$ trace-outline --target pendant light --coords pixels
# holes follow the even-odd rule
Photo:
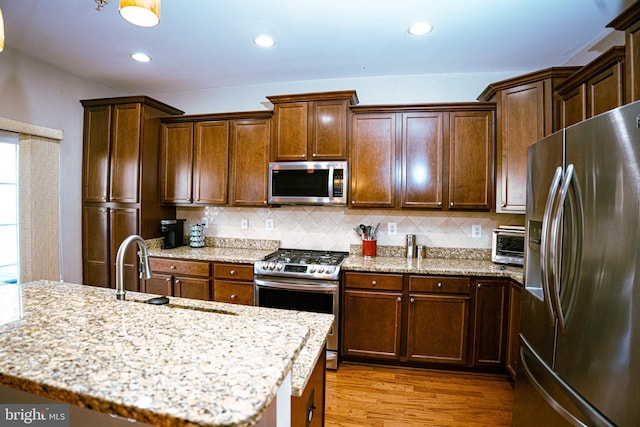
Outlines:
[[[0,9],[0,51],[1,53],[4,49],[5,39],[4,26],[4,22],[1,7]]]
[[[119,12],[124,19],[137,26],[148,27],[156,26],[159,22],[160,18],[160,0],[120,0]]]

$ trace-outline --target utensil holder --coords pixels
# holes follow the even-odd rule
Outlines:
[[[373,239],[363,239],[362,242],[362,254],[364,258],[371,258],[376,256],[377,248],[377,240]]]

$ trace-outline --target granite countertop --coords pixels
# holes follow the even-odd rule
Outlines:
[[[295,363],[300,365],[318,357],[334,316],[232,305],[171,297],[172,307],[137,303],[152,296],[128,291],[126,301],[116,301],[113,290],[58,282],[39,281],[20,285],[2,285],[3,314],[0,319],[10,323],[0,325],[0,384],[81,407],[157,425],[213,426],[220,425],[251,426],[257,422]],[[7,319],[7,313],[20,314],[20,320]],[[181,309],[175,306],[198,307],[204,310]],[[5,307],[12,298],[15,302],[13,310]],[[3,295],[11,291],[17,295]]]
[[[192,248],[188,246],[184,246],[171,249],[162,249],[159,247],[149,247],[149,255],[159,257],[174,258],[209,261],[238,263],[245,264],[252,264],[256,261],[262,259],[267,255],[273,252],[273,250],[220,247],[212,247]]]
[[[507,277],[523,284],[523,269],[519,267],[498,265],[488,260],[478,259],[450,258],[425,258],[421,259],[389,256],[366,258],[358,255],[350,254],[341,267],[342,271],[352,271],[373,272],[448,275],[480,276],[485,277]]]

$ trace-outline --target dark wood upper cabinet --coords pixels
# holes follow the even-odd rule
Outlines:
[[[615,46],[581,68],[556,88],[560,101],[561,127],[566,127],[625,104],[625,48],[621,46]]]
[[[606,26],[625,32],[625,102],[631,102],[640,100],[640,8],[637,3],[631,5]]]
[[[477,99],[496,102],[496,157],[495,180],[495,210],[499,213],[524,213],[526,200],[526,167],[527,147],[560,128],[559,102],[553,95],[558,86],[580,68],[578,67],[558,67],[538,71],[490,84]]]
[[[193,155],[193,123],[164,123],[163,127],[162,150],[162,173],[163,195],[162,199],[163,203],[188,204],[192,203]]]
[[[346,160],[347,155],[347,145],[349,121],[350,117],[349,106],[357,104],[358,100],[355,91],[340,91],[336,92],[315,93],[294,95],[271,96],[267,97],[274,105],[271,152],[270,161]]]

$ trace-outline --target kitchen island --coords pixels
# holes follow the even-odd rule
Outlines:
[[[173,298],[168,306],[158,306],[142,303],[154,295],[128,292],[126,301],[116,301],[113,290],[58,282],[40,281],[18,285],[19,291],[13,303],[16,319],[0,326],[0,386],[99,412],[155,425],[228,426],[250,426],[258,424],[283,388],[291,393],[291,372],[297,367],[299,377],[308,371],[301,366],[314,363],[323,352],[324,340],[333,323],[333,315],[294,312]],[[3,309],[13,297],[2,296]],[[298,387],[304,387],[305,378],[298,378]]]

